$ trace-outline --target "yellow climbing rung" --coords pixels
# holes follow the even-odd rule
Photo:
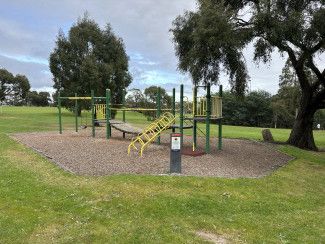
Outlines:
[[[105,119],[106,117],[106,104],[96,104],[95,107],[96,114],[96,118],[100,120],[101,119]]]
[[[144,149],[158,137],[164,130],[168,129],[171,125],[175,123],[175,118],[173,114],[169,112],[166,112],[160,117],[144,129],[142,133],[140,133],[137,137],[133,138],[131,142],[128,147],[128,154],[130,154],[132,148],[135,148],[137,151],[135,144],[140,144],[141,148],[139,153],[141,157],[142,156]],[[146,138],[147,140],[145,143],[142,138]]]

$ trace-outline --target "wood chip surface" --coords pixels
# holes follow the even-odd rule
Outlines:
[[[145,150],[142,159],[135,150],[128,156],[127,149],[133,135],[129,135],[123,140],[122,133],[116,130],[112,130],[112,137],[109,141],[105,139],[105,132],[104,128],[96,128],[96,138],[91,138],[91,127],[78,132],[64,131],[62,135],[56,132],[21,133],[10,135],[16,140],[32,148],[39,153],[45,156],[65,170],[80,175],[95,175],[134,174],[151,174],[160,175],[169,173],[170,155],[169,134],[164,134],[161,139],[162,143],[161,145],[152,144]],[[261,177],[269,174],[292,159],[291,157],[278,151],[275,146],[254,141],[234,139],[223,139],[223,151],[216,150],[218,140],[214,137],[211,141],[212,153],[198,157],[182,156],[182,175],[195,176],[223,177],[230,178],[246,177],[251,178]],[[191,137],[184,137],[184,145],[190,148],[192,143]],[[205,138],[199,138],[198,143],[204,149]]]

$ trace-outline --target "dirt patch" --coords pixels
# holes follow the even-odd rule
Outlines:
[[[214,234],[201,231],[197,231],[199,232],[196,232],[196,236],[197,235],[203,239],[209,242],[217,244],[225,244],[230,243],[227,239],[222,236],[216,235]]]
[[[122,137],[122,133],[113,130],[111,140],[105,140],[105,130],[101,128],[97,130],[96,138],[91,138],[91,129],[87,129],[83,130],[78,133],[72,132],[65,132],[61,135],[55,132],[23,133],[11,135],[14,139],[32,148],[39,153],[45,156],[65,170],[82,175],[102,175],[125,174],[167,174],[169,170],[169,135],[167,134],[162,136],[162,145],[151,145],[144,151],[144,155],[141,159],[136,152],[132,152],[128,157],[127,153],[127,149],[130,142],[130,136],[124,139]],[[217,139],[212,139],[211,144],[212,150],[211,154],[198,157],[182,156],[182,174],[194,176],[212,176],[232,178],[245,177],[253,178],[264,176],[287,163],[292,158],[276,150],[275,146],[253,141],[233,139],[223,139],[223,151],[217,151]],[[191,148],[191,137],[184,137],[184,145]],[[198,144],[204,146],[204,138],[199,138]]]

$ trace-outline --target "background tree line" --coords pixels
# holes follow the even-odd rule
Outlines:
[[[49,106],[51,101],[50,93],[44,92],[30,91],[30,83],[27,77],[18,73],[15,77],[12,73],[5,69],[0,69],[0,104],[4,104],[8,105],[19,106],[27,105],[32,106]]]
[[[235,93],[229,91],[224,93],[223,104],[223,109],[224,123],[231,125],[256,126],[261,127],[292,128],[296,118],[302,93],[297,76],[289,59],[285,65],[279,78],[279,89],[276,95],[272,95],[265,91],[256,91],[245,93],[242,97],[238,97]],[[315,113],[313,121],[313,129],[319,123],[323,129],[325,126],[325,110],[321,109]],[[311,72],[306,72],[310,80],[316,79]]]
[[[128,94],[126,98],[126,103],[127,107],[136,108],[141,108],[156,109],[157,107],[157,99],[158,89],[160,88],[160,94],[161,100],[160,98],[161,107],[162,109],[167,108],[171,108],[172,104],[172,97],[168,95],[168,94],[165,89],[161,87],[155,86],[151,86],[147,88],[142,92],[140,89],[131,89]],[[152,119],[156,117],[156,111],[138,111],[141,113],[145,115],[148,119]]]

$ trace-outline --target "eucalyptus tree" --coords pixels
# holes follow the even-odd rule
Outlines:
[[[80,96],[89,96],[92,89],[98,97],[105,95],[105,89],[111,89],[113,103],[122,103],[123,89],[127,87],[131,82],[131,76],[128,70],[128,59],[122,39],[116,36],[108,23],[103,30],[95,21],[85,16],[77,21],[70,29],[67,36],[60,30],[56,41],[56,45],[50,56],[50,69],[53,75],[54,87],[57,91],[60,91],[62,95],[68,96],[72,96],[76,93]]]

